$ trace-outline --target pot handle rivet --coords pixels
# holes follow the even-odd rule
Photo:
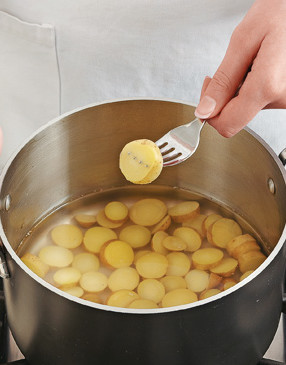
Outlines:
[[[3,210],[8,211],[10,209],[11,203],[11,196],[8,194],[5,198],[0,201],[0,209]]]
[[[279,157],[284,166],[286,165],[286,147],[284,150],[283,149],[279,155]]]
[[[272,178],[269,178],[267,182],[269,190],[272,194],[275,194],[276,190],[275,184]]]

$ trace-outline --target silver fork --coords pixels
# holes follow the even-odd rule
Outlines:
[[[202,129],[205,124],[205,121],[202,122],[197,118],[187,124],[179,126],[171,130],[167,133],[161,138],[155,142],[159,148],[163,157],[163,166],[173,166],[178,164],[184,161],[190,157],[196,150],[198,146],[200,139],[200,134]]]

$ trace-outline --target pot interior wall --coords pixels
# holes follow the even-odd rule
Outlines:
[[[125,144],[133,139],[146,138],[156,141],[171,128],[194,119],[194,107],[176,102],[149,100],[130,100],[103,104],[87,108],[64,117],[49,125],[26,144],[13,160],[6,174],[1,191],[1,200],[10,194],[11,198],[11,206],[8,211],[2,210],[1,215],[2,224],[6,235],[12,247],[16,249],[23,238],[36,222],[53,208],[67,201],[92,192],[129,185],[121,174],[118,165],[119,153]],[[189,160],[177,166],[164,168],[162,174],[153,184],[180,187],[206,196],[229,207],[244,218],[261,236],[272,249],[279,239],[285,225],[286,211],[286,197],[285,180],[278,165],[279,161],[263,145],[259,140],[245,129],[230,140],[223,138],[212,128],[207,125],[203,130],[201,142],[197,151]],[[275,195],[270,192],[268,186],[269,178],[273,179],[276,188]]]

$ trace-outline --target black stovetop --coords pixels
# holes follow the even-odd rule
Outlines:
[[[9,333],[8,325],[6,317],[6,313],[4,301],[4,296],[2,284],[2,280],[0,280],[0,365],[28,365],[28,363],[25,359],[14,361],[8,363],[8,331]],[[263,359],[256,365],[286,365],[286,363],[268,359]],[[285,327],[285,318],[284,320],[284,329]]]

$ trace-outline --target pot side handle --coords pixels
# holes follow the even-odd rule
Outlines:
[[[284,149],[283,149],[279,155],[279,158],[284,166],[286,165],[286,148]]]
[[[6,279],[10,277],[10,276],[7,265],[5,257],[3,245],[0,239],[0,277],[4,279]]]

